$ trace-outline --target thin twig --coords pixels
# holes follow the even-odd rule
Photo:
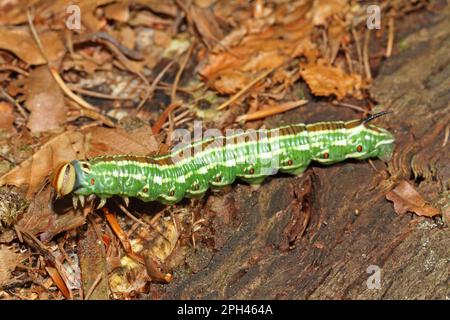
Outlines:
[[[102,99],[113,100],[132,100],[136,97],[129,96],[121,97],[102,93],[75,87],[73,86],[69,86],[69,87],[72,91],[77,92],[81,94],[98,98]]]
[[[0,71],[7,70],[16,72],[23,75],[27,77],[29,76],[29,73],[26,71],[18,67],[12,65],[6,64],[1,64],[0,67]]]
[[[175,61],[173,60],[171,61],[170,61],[158,75],[154,80],[149,88],[148,92],[149,94],[147,98],[148,100],[155,90],[157,85],[164,75],[174,63]],[[145,104],[141,102],[136,109],[136,114],[140,109]]]
[[[370,71],[369,55],[369,51],[368,46],[369,48],[369,44],[371,32],[370,28],[365,31],[364,39],[363,56],[364,67],[367,81],[371,81],[372,80],[371,69]]]
[[[442,142],[442,147],[445,147],[446,146],[449,139],[450,129],[450,125],[447,125],[445,130],[443,144]]]
[[[7,100],[16,106],[16,107],[24,119],[27,119],[28,117],[28,116],[24,108],[12,97],[2,88],[0,88],[0,91]]]
[[[182,120],[191,113],[191,110],[186,110],[173,118],[175,125],[179,125],[179,124],[181,121]],[[162,128],[166,128],[170,125],[169,124],[168,122],[165,122]]]
[[[55,80],[64,93],[70,98],[76,102],[82,107],[89,110],[96,111],[98,112],[98,108],[95,107],[90,104],[80,97],[73,93],[71,89],[67,86],[61,77],[56,69],[52,67],[50,67],[50,71]]]
[[[42,56],[48,65],[49,61],[49,60],[45,52],[40,39],[36,30],[34,26],[32,17],[31,16],[30,10],[28,8],[27,13],[27,18],[30,29],[34,39]]]
[[[181,104],[171,104],[173,105],[169,105],[163,112],[153,127],[152,126],[152,131],[154,135],[158,134],[160,131],[162,127],[168,118],[170,113],[175,109],[181,106],[179,105]]]
[[[265,78],[271,73],[275,70],[272,68],[263,73],[258,77],[252,81],[243,88],[238,92],[231,98],[222,104],[216,109],[218,110],[222,110],[226,108],[238,99],[252,87],[261,80]]]
[[[172,87],[171,96],[171,104],[175,104],[176,95],[178,84],[185,69],[188,61],[189,59],[192,54],[194,48],[194,44],[192,44],[189,49],[181,64],[177,73]]]
[[[390,57],[392,54],[393,47],[394,43],[395,25],[395,21],[394,14],[391,14],[388,21],[389,30],[388,35],[388,39],[386,51],[385,55],[386,57]]]
[[[46,62],[51,74],[63,92],[70,98],[76,102],[82,107],[92,112],[90,114],[96,113],[96,117],[106,125],[111,127],[115,126],[113,122],[106,117],[99,114],[98,109],[87,102],[83,99],[72,92],[64,82],[60,76],[56,68],[50,66],[48,57],[47,57],[41,42],[38,34],[35,28],[32,20],[31,15],[29,10],[27,10],[27,15],[29,26],[33,35],[34,39]]]
[[[147,227],[151,227],[150,225],[140,219],[136,217],[125,208],[125,206],[124,206],[117,201],[115,199],[116,205],[118,205],[121,210],[131,219],[137,223]]]
[[[332,104],[338,106],[348,107],[349,108],[357,111],[362,112],[365,114],[369,114],[370,112],[367,110],[361,107],[351,104],[342,102],[334,101],[333,100]]]
[[[102,40],[97,40],[101,43],[105,44],[116,56],[123,65],[131,72],[135,74],[144,82],[145,86],[147,89],[144,96],[138,106],[136,110],[139,110],[151,96],[154,90],[153,84],[151,87],[147,79],[140,71],[136,70],[132,64],[129,60],[115,44],[109,41],[101,39]]]
[[[95,289],[101,280],[103,276],[104,275],[100,272],[96,278],[96,279],[93,284],[92,284],[85,297],[84,300],[88,300],[89,298],[92,294]]]
[[[309,100],[302,100],[304,99],[296,101],[290,102],[289,102],[274,106],[267,109],[259,110],[258,111],[242,115],[236,118],[236,122],[247,121],[257,120],[260,119],[270,116],[285,112],[289,110],[293,109],[306,104]]]

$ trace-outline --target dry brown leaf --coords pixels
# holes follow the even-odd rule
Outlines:
[[[70,299],[70,292],[66,285],[61,276],[56,268],[50,266],[46,266],[45,268],[47,272],[50,276],[55,284],[64,296],[66,299]]]
[[[32,2],[36,2],[38,1],[18,0],[11,0],[9,1],[0,1],[0,12],[5,12],[9,13],[0,15],[0,25],[16,25],[27,21],[26,15],[26,11],[24,9],[24,5],[32,5]]]
[[[151,131],[151,128],[147,126],[143,126],[131,132],[128,132],[123,129],[113,129],[98,127],[87,129],[85,132],[89,139],[90,145],[89,150],[86,157],[90,158],[96,156],[108,154],[122,154],[145,155],[152,153],[157,152],[159,145]]]
[[[287,61],[295,57],[302,55],[314,58],[318,54],[311,54],[311,50],[317,51],[309,39],[312,29],[312,24],[302,16],[295,13],[297,20],[291,23],[285,24],[279,24],[260,29],[261,31],[246,34],[239,44],[224,51],[222,45],[208,53],[207,62],[205,66],[200,70],[200,74],[207,79],[210,85],[220,92],[231,94],[236,92],[256,78],[257,75],[263,71],[272,69],[278,67]],[[228,37],[224,40],[228,41]]]
[[[138,12],[132,16],[128,23],[130,25],[134,27],[138,26],[155,27],[159,25],[160,25],[164,26],[172,24],[171,20],[164,19],[148,11],[140,11]]]
[[[7,282],[11,279],[11,272],[13,271],[23,258],[23,255],[14,252],[6,247],[0,246],[0,288]]]
[[[115,20],[121,22],[127,22],[130,16],[129,8],[129,4],[126,2],[117,2],[112,4],[105,7],[105,15],[107,18]]]
[[[35,194],[58,164],[71,161],[75,159],[84,159],[100,155],[111,154],[131,154],[144,155],[157,152],[159,145],[153,135],[149,126],[143,126],[128,133],[125,129],[111,129],[98,127],[86,129],[83,133],[74,131],[69,131],[57,136],[45,144],[31,157],[23,162],[18,166],[11,170],[0,178],[0,186],[5,185],[13,185],[19,187],[24,186],[28,187],[27,197],[28,199]]]
[[[48,241],[61,232],[73,229],[84,224],[85,220],[83,213],[72,209],[62,214],[54,211],[50,202],[51,201],[52,187],[48,185],[42,192],[38,193],[36,197],[33,198],[27,211],[23,215],[21,219],[16,223],[20,228],[34,235],[40,234],[41,241]],[[67,199],[69,206],[71,203],[71,199]]]
[[[12,105],[8,102],[0,101],[0,129],[11,129],[14,121],[15,120],[14,113],[13,114],[14,109]]]
[[[22,60],[31,65],[37,65],[46,63],[45,59],[42,55],[38,47],[36,46],[35,41],[28,28],[12,28],[0,27],[0,48],[12,52]],[[60,59],[65,53],[66,49],[60,37],[59,33],[51,31],[47,31],[39,33],[39,36],[46,55],[50,61],[55,61]]]
[[[23,162],[18,166],[11,170],[0,178],[0,186],[5,185],[13,185],[19,187],[24,186],[28,186],[27,198],[30,199],[40,187],[45,179],[59,163],[76,159],[85,158],[85,139],[82,133],[78,132],[71,131],[60,134],[45,144],[31,157]]]
[[[135,31],[131,28],[127,26],[123,26],[120,30],[118,38],[121,44],[128,48],[128,49],[132,50],[135,48],[136,42],[136,35]]]
[[[324,61],[320,60],[317,64],[308,64],[302,72],[301,70],[301,74],[313,93],[318,96],[327,96],[334,95],[339,99],[351,94],[358,98],[362,97],[361,96],[360,90],[362,86],[362,80],[360,76],[356,74],[350,75],[345,73],[344,71],[337,67],[326,65]]]
[[[344,12],[348,11],[349,7],[348,4],[348,0],[314,0],[312,9],[308,12],[308,17],[312,19],[312,21],[315,26],[320,25],[326,25],[327,19],[333,15],[338,15]]]
[[[39,66],[31,71],[26,88],[26,100],[25,105],[31,113],[27,125],[32,133],[37,133],[60,130],[66,121],[67,108],[64,101],[64,97],[63,93],[51,74],[47,66]]]
[[[152,11],[161,14],[166,15],[172,17],[176,17],[178,13],[178,11],[177,7],[174,2],[170,1],[152,0],[135,0],[134,3],[148,8]]]
[[[189,13],[191,19],[195,25],[202,38],[207,44],[211,46],[223,38],[223,33],[218,24],[215,17],[210,8],[200,8],[193,4],[190,8]]]
[[[80,6],[81,16],[82,25],[86,27],[90,32],[96,32],[103,28],[107,23],[106,19],[99,18],[95,13],[97,7],[113,2],[110,0],[97,0],[95,1],[83,1],[78,4]]]
[[[386,195],[386,198],[394,203],[394,209],[397,214],[404,214],[407,212],[412,212],[420,216],[432,217],[436,215],[440,214],[440,210],[436,208],[426,203],[426,202],[418,192],[407,181],[403,181],[398,185]]]

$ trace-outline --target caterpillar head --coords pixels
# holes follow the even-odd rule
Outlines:
[[[55,189],[59,196],[64,196],[72,192],[75,188],[77,180],[77,176],[74,164],[71,162],[67,162],[69,163],[64,163],[59,165],[54,171],[51,177],[51,183],[54,189]]]

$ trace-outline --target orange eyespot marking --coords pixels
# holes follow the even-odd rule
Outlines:
[[[360,152],[362,152],[363,148],[362,145],[358,145],[357,147],[357,151]]]
[[[90,183],[92,185],[96,184],[95,183],[95,179],[91,178]]]
[[[293,162],[292,160],[288,160],[287,164],[290,166],[294,163]]]
[[[330,158],[329,157],[329,153],[327,152],[326,152],[323,154],[323,158],[326,159]]]
[[[146,193],[150,190],[146,187],[144,187],[142,191],[145,193]]]
[[[254,174],[255,171],[254,168],[250,168],[249,173],[250,174]]]

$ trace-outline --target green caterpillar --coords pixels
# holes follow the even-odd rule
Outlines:
[[[100,197],[99,207],[103,206],[108,198],[114,195],[122,196],[128,205],[128,197],[135,197],[145,201],[159,201],[165,204],[173,204],[186,197],[198,197],[204,194],[209,187],[216,188],[231,184],[238,178],[252,184],[261,184],[265,177],[280,171],[299,176],[313,160],[323,164],[332,164],[349,158],[362,159],[376,157],[389,161],[394,147],[394,136],[388,131],[368,123],[368,122],[388,112],[381,112],[362,120],[323,122],[312,124],[295,124],[273,129],[239,133],[228,136],[212,137],[186,145],[167,154],[154,157],[126,155],[100,156],[87,161],[74,160],[59,166],[53,174],[52,183],[58,194],[63,196],[73,192],[75,208],[79,202],[84,206],[84,197],[92,195]]]

